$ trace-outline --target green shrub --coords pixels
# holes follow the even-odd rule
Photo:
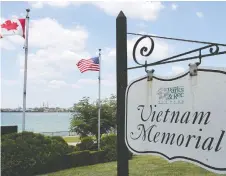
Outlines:
[[[86,150],[84,151],[80,151],[74,152],[67,154],[67,162],[70,166],[68,167],[88,166],[87,165],[95,164],[100,163],[106,162],[105,161],[105,151],[90,151]]]
[[[95,143],[91,146],[89,150],[92,151],[97,151],[98,149],[98,143],[97,142]]]
[[[117,149],[116,151],[117,145],[117,136],[113,134],[108,134],[110,135],[106,135],[101,138],[101,149],[105,151],[105,161],[107,162],[112,161],[116,161],[117,159]]]
[[[69,168],[71,167],[84,166],[92,164],[101,163],[108,161],[112,161],[117,159],[116,143],[117,141],[116,135],[110,135],[104,136],[101,140],[101,151],[90,151],[86,149],[93,149],[98,146],[91,137],[86,137],[81,140],[81,144],[76,146],[77,149],[83,150],[84,151],[75,152],[75,147],[71,146],[69,147],[67,143],[59,136],[51,137],[47,137],[43,135],[30,132],[24,132],[22,133],[17,133],[7,134],[2,137],[1,150],[2,168],[1,166],[2,175],[7,176],[29,176],[47,173]]]
[[[75,152],[68,154],[70,159],[69,160],[70,163],[72,167],[81,166],[85,166],[90,164],[91,162],[90,157],[91,159],[90,152],[85,150],[86,151],[81,151]]]
[[[110,135],[106,135],[101,138],[101,149],[105,151],[105,161],[107,162],[112,161],[116,161],[117,159],[117,135],[115,134],[108,134]],[[129,150],[128,154],[129,152],[128,157],[128,159],[131,159],[132,158],[132,154]]]
[[[89,150],[93,149],[94,145],[94,139],[93,141],[92,137],[83,137],[85,138],[81,138],[81,142],[76,145],[76,150],[79,151]]]
[[[29,176],[37,174],[55,169],[54,163],[55,163],[64,155],[69,152],[68,144],[63,140],[58,137],[46,137],[40,134],[36,134],[31,132],[25,132],[21,133],[15,133],[4,135],[2,138],[2,146],[1,152],[2,156],[2,175],[7,176],[21,176],[21,175],[25,176]]]
[[[105,161],[105,156],[106,152],[102,150],[98,151],[92,151],[90,152],[91,160],[91,164],[104,163]]]
[[[69,148],[69,152],[67,153],[73,153],[71,152],[77,151],[77,150],[76,146],[70,145],[67,147]]]
[[[104,135],[101,139],[101,148],[106,149],[104,148],[109,148],[111,145],[112,148],[116,148],[117,146],[117,135],[113,134],[108,134],[110,135]]]
[[[64,143],[66,141],[60,136],[52,136],[51,139],[54,139],[60,142]]]

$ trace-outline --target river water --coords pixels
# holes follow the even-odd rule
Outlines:
[[[66,112],[46,112],[48,113],[42,112],[26,112],[25,125],[25,127],[26,131],[39,132],[37,133],[48,132],[60,132],[57,134],[61,136],[68,135],[66,131],[69,131],[70,125],[70,120],[72,116],[72,113]],[[22,129],[22,112],[1,112],[1,126],[10,125],[18,125],[18,129],[19,133]],[[56,135],[56,133],[53,134]]]

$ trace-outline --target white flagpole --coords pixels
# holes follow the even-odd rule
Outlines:
[[[23,95],[23,112],[22,127],[22,131],[25,131],[25,120],[26,104],[26,94],[27,78],[27,67],[28,51],[28,40],[29,24],[29,15],[30,9],[26,9],[27,14],[26,17],[26,21],[25,25],[26,23],[25,27],[26,25],[25,41],[25,47],[24,45],[25,53],[25,57],[24,72],[24,80]]]
[[[99,49],[99,68],[100,66],[99,73],[99,77],[98,75],[99,83],[99,100],[98,107],[99,105],[98,110],[98,150],[100,150],[100,121],[101,107],[101,102],[100,98],[101,94],[100,96],[101,90],[101,49]]]

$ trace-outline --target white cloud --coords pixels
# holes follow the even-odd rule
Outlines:
[[[85,48],[85,43],[88,38],[88,33],[84,27],[77,25],[76,25],[71,29],[67,29],[65,28],[54,19],[48,18],[41,18],[43,19],[35,20],[31,20],[29,26],[29,37],[28,39],[29,47],[34,47],[43,48],[52,47],[60,49],[67,49],[75,51],[80,51]],[[3,37],[3,40],[7,41],[7,45],[12,44],[17,44],[21,46],[21,49],[23,46],[25,41],[22,37],[18,36],[11,36],[4,39]],[[3,44],[1,44],[1,47],[3,47]]]
[[[151,48],[151,42],[149,38],[144,38],[138,45],[136,51],[136,57],[138,61],[142,61],[143,64],[146,59],[148,60],[146,61],[152,62],[158,60],[163,59],[169,56],[170,52],[170,48],[169,44],[159,39],[153,38],[154,42],[154,48],[153,52],[150,56],[146,57],[141,56],[140,53],[140,49],[145,46],[149,49]],[[139,38],[139,37],[136,36],[127,40],[127,54],[128,60],[132,60],[133,59],[133,55],[132,54],[134,45]],[[109,48],[106,50],[108,58],[116,58],[116,48]],[[146,32],[140,32],[141,34]],[[144,54],[146,54],[145,52]]]
[[[141,22],[137,24],[137,28],[138,27],[142,29],[147,27],[147,25],[145,23]]]
[[[62,88],[66,86],[67,84],[66,85],[65,81],[61,80],[54,80],[50,81],[48,86],[51,88]]]
[[[116,75],[114,74],[115,75],[111,74],[106,74],[106,75],[102,81],[102,85],[109,86],[109,87],[117,85],[116,84]]]
[[[29,35],[29,46],[39,47],[41,48],[52,47],[63,48],[67,48],[75,50],[79,50],[84,49],[85,44],[86,40],[88,37],[88,32],[82,27],[77,25],[72,29],[67,29],[65,28],[54,19],[48,18],[42,18],[44,19],[36,20],[31,20],[30,30]]]
[[[82,88],[78,85],[76,84],[71,84],[71,87],[74,88]]]
[[[29,2],[27,3],[31,4],[32,8],[42,8],[43,6],[43,2],[39,1],[37,2]]]
[[[113,57],[116,56],[116,50],[109,49],[108,55],[109,57]]]
[[[11,43],[7,38],[4,38],[0,39],[0,48],[3,49],[10,50],[14,50],[15,48],[13,44],[12,45],[12,41]]]
[[[48,85],[49,88],[79,88],[81,87],[76,84],[69,84],[62,80],[51,80]]]
[[[3,84],[7,86],[13,86],[18,84],[18,80],[9,80],[1,79],[1,84]]]
[[[203,18],[204,16],[205,15],[201,12],[196,12],[196,14],[199,18]]]
[[[101,80],[101,85],[108,86],[108,87],[111,86],[115,86],[116,84],[116,77],[112,74],[106,74]],[[88,79],[79,79],[77,82],[78,85],[97,85],[98,83],[98,79],[92,79],[86,78]]]
[[[172,4],[171,6],[172,10],[177,10],[178,6],[177,4]]]
[[[5,18],[0,16],[0,19],[1,23],[5,21]]]
[[[41,97],[40,99],[46,98],[51,101],[55,102],[54,98],[58,91],[63,91],[65,95],[60,95],[63,104],[69,101],[73,102],[77,95],[70,97],[66,98],[69,92],[81,87],[77,83],[75,77],[75,82],[66,82],[64,78],[69,76],[73,72],[79,72],[76,66],[76,62],[83,57],[90,57],[90,54],[86,52],[86,44],[88,37],[88,33],[84,27],[77,25],[73,24],[74,27],[70,28],[66,28],[57,21],[53,19],[47,18],[43,18],[36,20],[30,20],[28,62],[27,79],[28,77],[27,88],[28,92],[34,92],[31,101],[28,100],[28,104],[40,101],[38,97],[35,101],[36,92]],[[15,37],[11,38],[7,37],[7,42],[11,43],[10,47],[14,47],[18,48],[21,47],[21,50],[18,55],[18,60],[16,61],[19,65],[20,69],[20,76],[18,80],[18,86],[23,87],[24,65],[24,50],[22,49],[24,42],[23,38],[19,38],[19,40],[15,40]],[[12,81],[5,81],[4,85],[6,88],[14,84]],[[45,97],[39,93],[46,93],[49,94]]]
[[[32,80],[29,80],[29,84],[37,86],[35,85],[47,85],[48,81],[44,79],[36,79],[38,80],[34,79],[30,79]]]
[[[62,78],[63,77],[62,73],[57,70],[57,68],[53,67],[52,62],[52,61],[47,59],[52,58],[51,55],[46,58],[43,58],[39,53],[38,55],[39,50],[38,52],[33,54],[33,53],[28,55],[28,65],[27,67],[28,71],[27,76],[30,81],[32,79],[37,80],[54,79]],[[19,57],[20,63],[20,70],[22,76],[24,73],[24,55],[20,55]]]
[[[104,11],[104,12],[108,14],[108,15],[117,16],[120,11],[122,10],[127,17],[144,20],[147,21],[152,20],[156,20],[160,12],[164,7],[162,3],[160,2],[149,2],[147,1],[143,2],[139,1],[123,2],[116,2],[110,1],[112,2],[108,2],[104,1],[106,2],[95,2],[94,4]]]
[[[80,79],[76,82],[79,84],[98,84],[98,80],[96,79],[97,80],[91,79],[87,79],[89,78],[85,79]]]
[[[61,1],[41,2],[29,2],[33,8],[41,8],[45,5],[53,6],[54,7],[63,8],[70,5],[74,5],[77,6],[83,4],[91,4],[96,6],[102,10],[107,14],[113,16],[117,16],[120,11],[122,10],[125,14],[127,17],[144,20],[148,21],[151,20],[156,20],[160,12],[164,7],[162,3],[160,2],[149,2],[147,1],[143,2],[136,0],[135,1],[125,2],[127,1],[122,2],[117,1],[113,2],[114,1],[96,2],[83,2]]]
[[[115,59],[116,55],[116,51],[115,48],[111,48],[107,47],[103,49],[102,52],[102,58],[100,59],[105,60],[111,60],[113,57]]]
[[[88,35],[87,31],[81,26],[75,26],[74,28],[70,29],[65,28],[55,20],[48,18],[43,19],[31,21],[31,25],[29,39],[29,50],[33,48],[39,48],[35,53],[29,52],[28,59],[28,79],[42,80],[45,79],[62,79],[64,74],[69,71],[76,69],[76,62],[83,56],[89,56],[89,53],[85,52],[84,51]],[[24,54],[19,55],[20,64],[22,73],[23,73],[24,63]]]
[[[23,49],[25,42],[24,38],[18,35],[13,35],[15,36],[7,36],[7,38],[4,38],[2,39],[6,41],[15,47]]]
[[[67,6],[72,4],[74,5],[78,5],[83,3],[85,2],[65,1],[61,1],[55,0],[57,1],[32,1],[34,2],[30,1],[29,3],[32,7],[33,8],[43,8],[45,4],[46,5],[60,8],[68,7]]]
[[[44,2],[51,6],[61,7],[65,7],[69,5],[70,3],[70,1],[51,1],[47,2]]]
[[[176,75],[181,73],[185,71],[185,69],[183,67],[179,66],[172,66],[172,69],[171,74]]]

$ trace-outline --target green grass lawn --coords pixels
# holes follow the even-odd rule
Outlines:
[[[67,142],[80,142],[79,136],[69,136],[71,137],[67,136],[69,137],[63,137],[63,139]]]
[[[80,142],[80,140],[79,136],[66,136],[68,137],[63,137],[63,138],[65,141],[70,143],[71,142]],[[97,139],[95,137],[95,136],[92,136],[93,140]],[[104,134],[103,134],[102,137],[106,135]]]
[[[159,157],[151,156],[136,156],[131,160],[129,162],[129,176],[214,176],[219,175],[207,171],[201,168],[189,163],[183,162],[179,162],[169,163],[165,160]],[[61,171],[55,173],[47,174],[45,175],[52,176],[116,176],[117,174],[117,163],[115,162],[111,162],[109,163],[99,164],[88,166],[74,168]]]

